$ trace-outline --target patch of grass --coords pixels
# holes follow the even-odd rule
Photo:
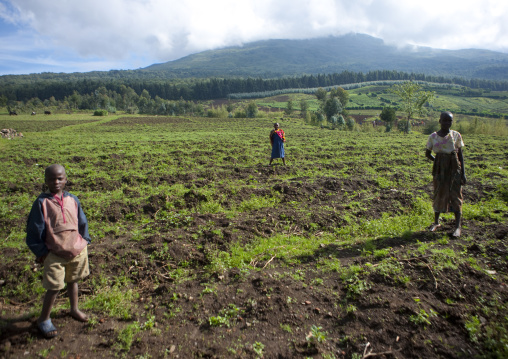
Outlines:
[[[425,328],[425,325],[430,325],[431,323],[430,318],[435,317],[439,314],[431,308],[428,309],[428,311],[421,307],[419,298],[414,298],[414,299],[418,304],[418,310],[416,314],[409,317],[410,322],[411,322],[417,325],[423,325]]]
[[[224,326],[231,327],[231,320],[236,320],[241,311],[237,306],[233,304],[229,304],[227,308],[222,309],[217,316],[213,316],[209,318],[209,322],[210,326],[215,327],[219,326]]]
[[[252,348],[253,350],[259,358],[261,358],[263,357],[263,353],[265,346],[263,343],[259,342],[254,342],[256,343],[252,344]]]
[[[288,324],[284,324],[280,323],[280,326],[282,330],[286,332],[291,333],[293,332],[291,326]]]
[[[125,327],[118,332],[116,340],[116,343],[114,347],[117,351],[123,351],[128,352],[132,345],[136,334],[141,331],[140,326],[138,322],[134,322],[125,326]]]
[[[478,316],[471,316],[465,323],[465,327],[468,332],[470,338],[472,342],[477,343],[478,343],[479,336],[481,327],[481,324],[479,319]]]
[[[81,306],[85,309],[90,309],[96,312],[112,317],[126,320],[131,319],[134,302],[139,296],[133,289],[128,289],[124,286],[120,284],[116,284],[110,287],[109,284],[109,280],[105,279],[95,289],[96,294],[85,300]]]
[[[279,202],[280,204],[280,200],[277,195],[266,197],[259,197],[253,195],[251,198],[243,201],[238,205],[237,210],[239,212],[249,212],[257,209],[268,208],[274,208]]]
[[[306,340],[310,343],[316,344],[319,343],[325,343],[328,337],[328,333],[326,331],[325,332],[321,326],[312,325],[309,334],[306,336]]]

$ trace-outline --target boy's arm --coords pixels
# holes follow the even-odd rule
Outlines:
[[[46,256],[49,252],[44,240],[45,239],[46,231],[44,217],[42,210],[41,202],[38,198],[34,203],[28,217],[26,231],[27,235],[26,238],[26,242],[29,248],[35,255],[38,259]]]
[[[462,149],[460,148],[458,148],[457,155],[461,165],[461,179],[462,185],[465,185],[467,181],[465,174],[465,169],[463,156]]]
[[[87,219],[83,211],[79,200],[74,195],[74,199],[76,200],[78,207],[78,231],[82,238],[86,240],[89,245],[91,242],[91,238],[89,234],[88,228],[88,224]]]

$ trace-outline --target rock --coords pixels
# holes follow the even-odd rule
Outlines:
[[[7,129],[4,129],[0,130],[1,136],[2,138],[11,139],[15,138],[16,137],[23,137],[23,135],[21,132],[17,132],[17,131],[11,128]]]

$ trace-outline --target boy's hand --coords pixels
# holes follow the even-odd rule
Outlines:
[[[47,256],[48,255],[43,255],[45,256],[38,257],[36,260],[37,263],[43,264]]]

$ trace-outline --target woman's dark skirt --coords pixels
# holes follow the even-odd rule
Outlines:
[[[432,170],[434,190],[433,207],[434,211],[442,213],[453,212],[462,212],[462,205],[463,201],[461,183],[461,165],[456,152],[452,152],[451,154],[440,153],[436,154]]]

